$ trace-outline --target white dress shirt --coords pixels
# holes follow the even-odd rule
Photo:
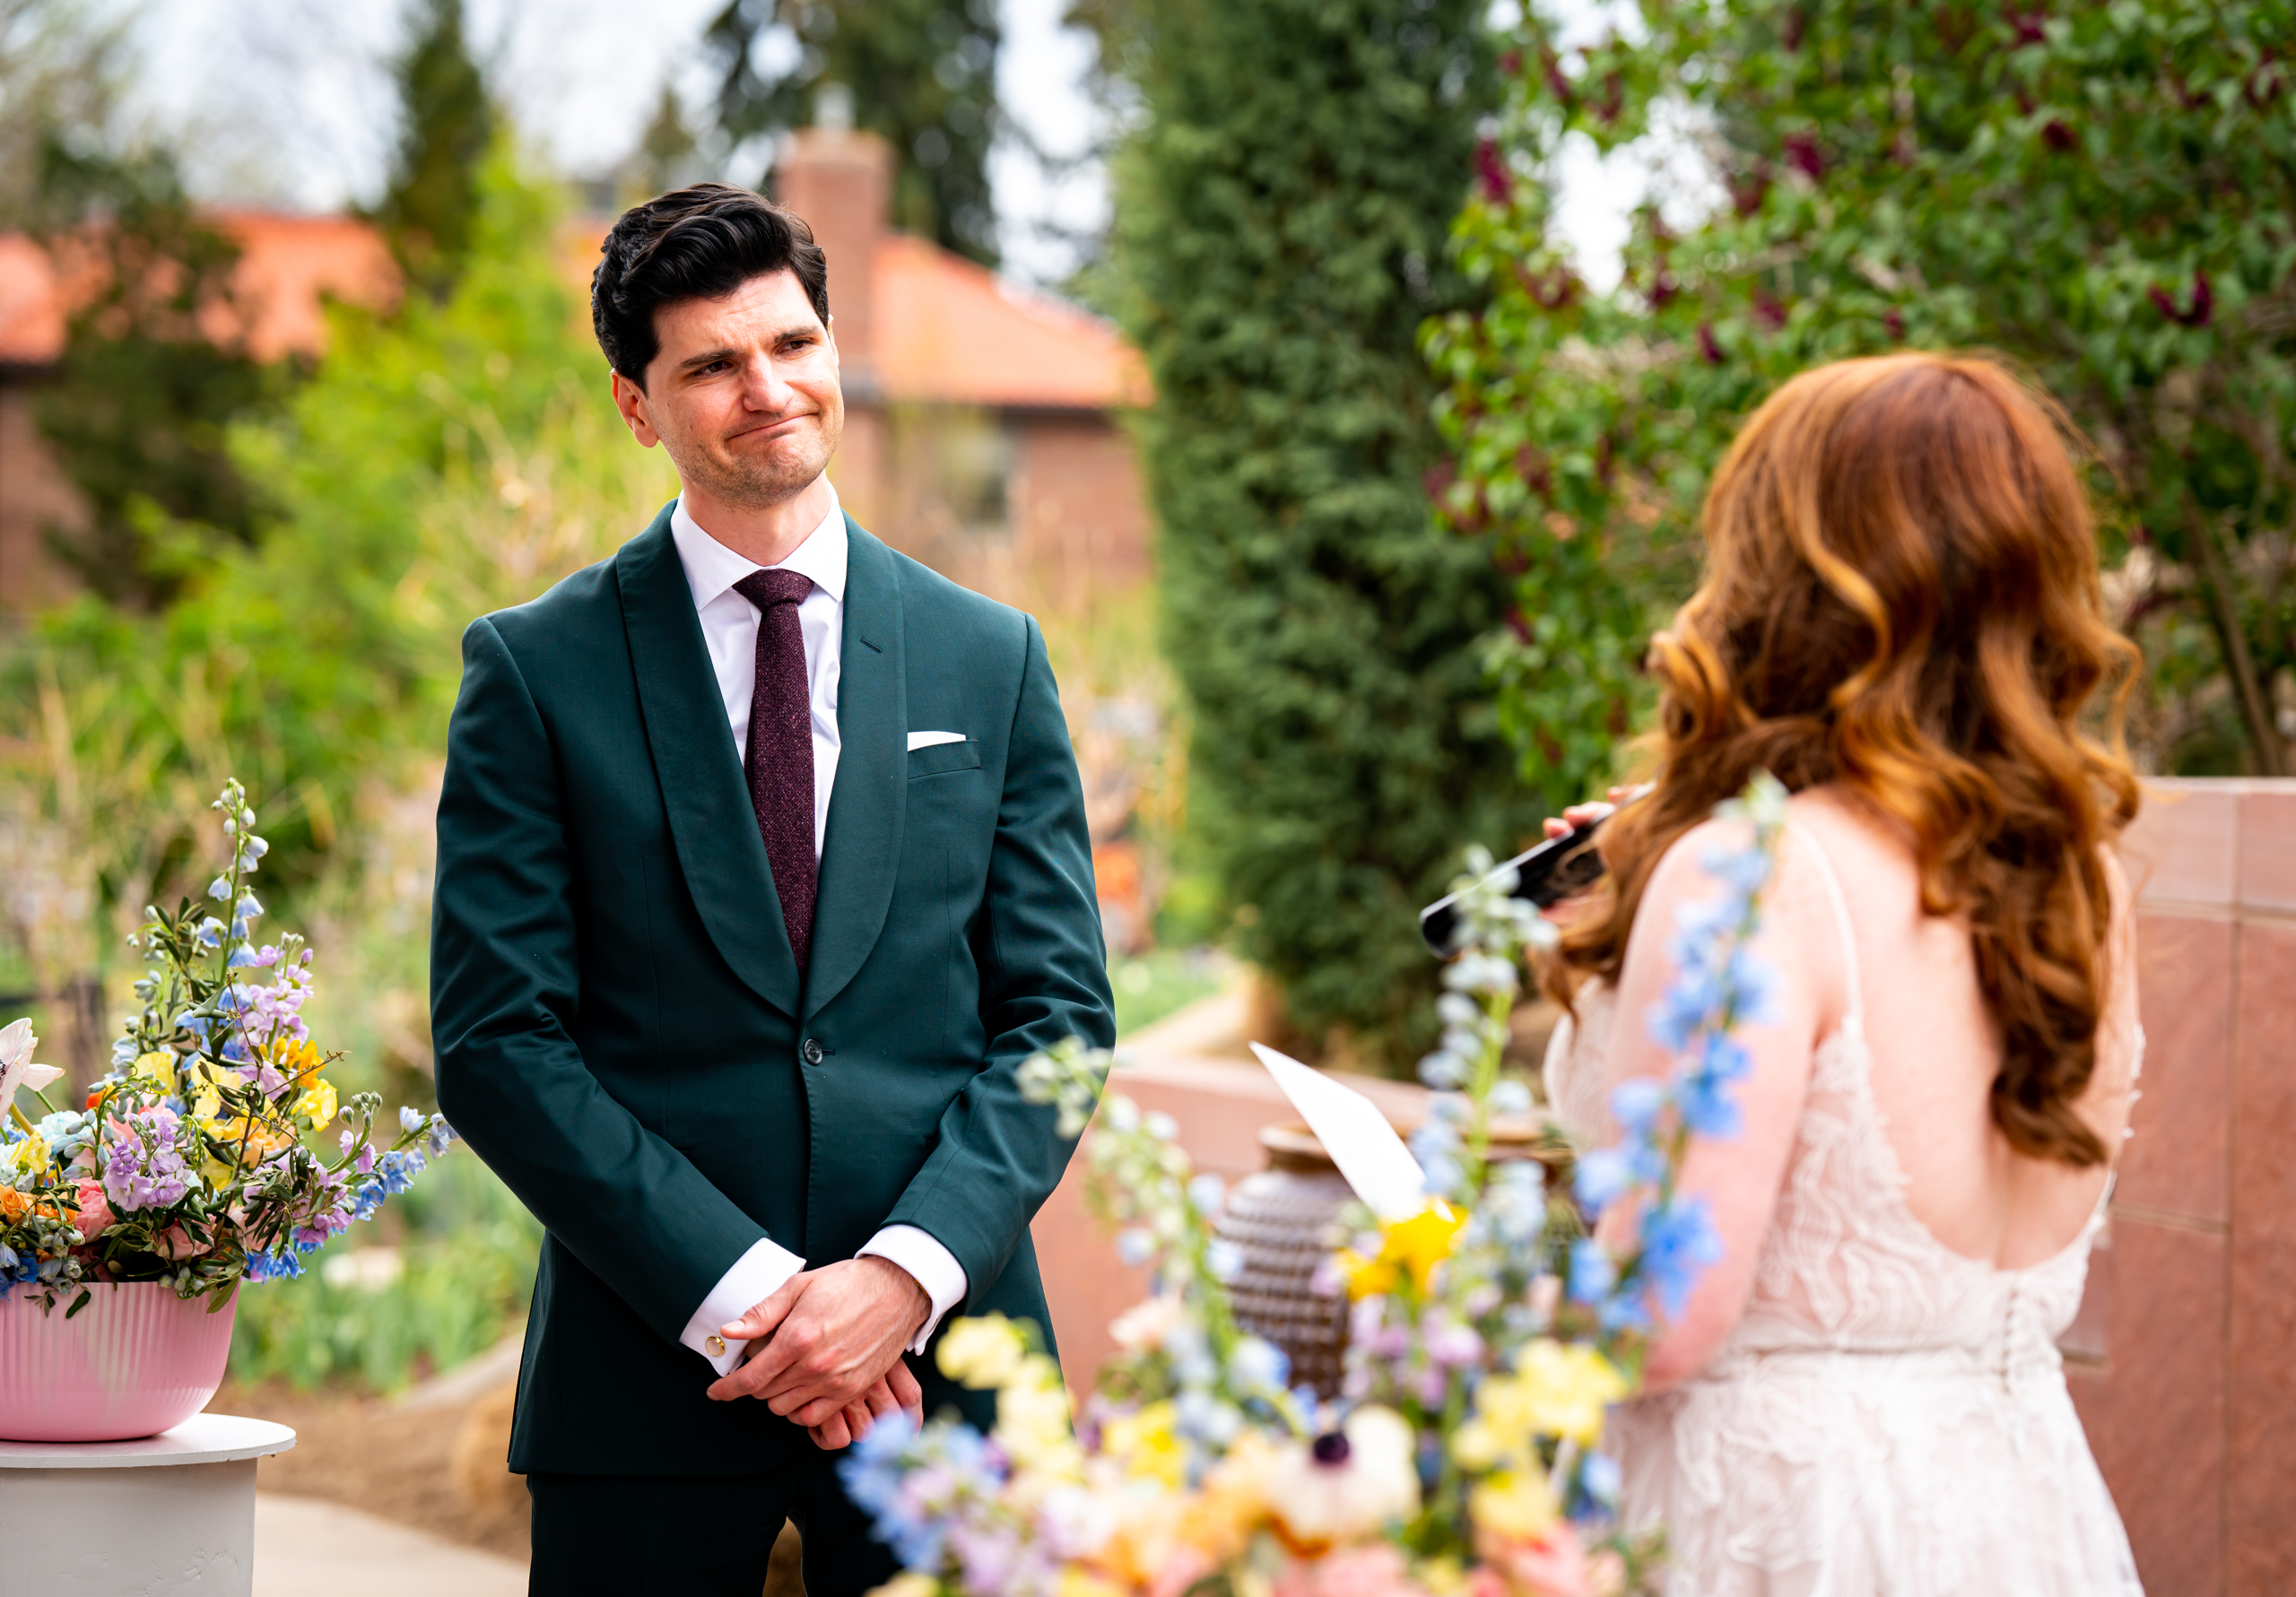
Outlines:
[[[797,608],[809,685],[814,770],[814,833],[817,861],[822,846],[840,751],[839,709],[843,597],[848,568],[848,534],[832,488],[828,514],[778,568],[806,576],[815,585]],[[761,567],[712,537],[690,516],[682,496],[672,513],[671,529],[722,696],[737,752],[745,759],[754,681],[760,611],[733,586]],[[679,1338],[723,1376],[740,1364],[747,1342],[722,1339],[719,1329],[769,1297],[806,1263],[769,1238],[761,1238],[730,1268],[694,1312]],[[969,1283],[962,1266],[942,1243],[917,1226],[883,1227],[859,1253],[884,1257],[910,1274],[928,1294],[932,1308],[909,1350],[918,1353],[940,1321],[966,1294]]]

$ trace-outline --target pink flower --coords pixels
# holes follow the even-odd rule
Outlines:
[[[1273,1597],[1422,1597],[1422,1589],[1410,1581],[1403,1554],[1392,1545],[1383,1542],[1335,1552],[1319,1558],[1292,1563],[1274,1585]]]
[[[1605,1550],[1589,1558],[1570,1522],[1557,1522],[1534,1542],[1484,1538],[1480,1550],[1518,1597],[1611,1597],[1623,1587],[1624,1567],[1616,1553]]]
[[[198,1256],[212,1251],[212,1244],[196,1242],[178,1224],[168,1228],[155,1237],[153,1250],[162,1257],[172,1261]]]
[[[91,1241],[115,1222],[116,1219],[100,1185],[91,1179],[78,1183],[74,1204],[76,1213],[74,1223],[83,1237]]]

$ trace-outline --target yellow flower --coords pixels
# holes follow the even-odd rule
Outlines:
[[[1069,1472],[1081,1458],[1071,1428],[1068,1397],[1053,1360],[1042,1354],[1031,1354],[1022,1360],[1015,1376],[999,1389],[995,1437],[1020,1470]]]
[[[1064,1567],[1056,1588],[1055,1597],[1125,1597],[1124,1590],[1104,1578],[1081,1567],[1072,1565]],[[902,1593],[895,1597],[926,1597],[925,1593]],[[900,1578],[920,1580],[926,1577],[910,1575]]]
[[[1474,1487],[1469,1497],[1469,1515],[1477,1530],[1514,1541],[1529,1541],[1540,1537],[1558,1518],[1557,1506],[1544,1476],[1534,1470],[1498,1474]]]
[[[1186,1456],[1173,1428],[1175,1411],[1172,1402],[1162,1402],[1148,1405],[1135,1413],[1117,1416],[1107,1420],[1101,1428],[1101,1454],[1118,1462],[1129,1477],[1156,1482],[1170,1489],[1177,1489],[1182,1482]]]
[[[1452,1435],[1452,1457],[1467,1471],[1526,1468],[1530,1462],[1535,1436],[1563,1436],[1588,1447],[1599,1442],[1607,1404],[1629,1394],[1629,1384],[1623,1375],[1594,1348],[1539,1339],[1524,1347],[1510,1375],[1486,1379],[1478,1390],[1474,1414]]]
[[[1432,1201],[1411,1218],[1384,1225],[1380,1252],[1369,1260],[1351,1250],[1342,1252],[1337,1259],[1352,1300],[1397,1290],[1406,1275],[1423,1294],[1436,1268],[1450,1254],[1467,1218],[1439,1201]]]
[[[1198,1490],[1185,1498],[1185,1513],[1178,1530],[1179,1539],[1217,1564],[1227,1564],[1243,1552],[1253,1533],[1268,1522],[1274,1511],[1269,1491],[1283,1456],[1262,1433],[1248,1429],[1239,1436],[1225,1455],[1205,1475]]]
[[[131,1080],[141,1079],[149,1082],[162,1091],[171,1091],[175,1089],[178,1057],[174,1051],[162,1049],[147,1052],[137,1057],[130,1072]]]
[[[0,1152],[0,1160],[4,1160],[12,1174],[36,1175],[47,1169],[50,1154],[49,1145],[42,1136],[35,1132]]]
[[[325,1063],[316,1046],[308,1041],[282,1037],[274,1039],[264,1051],[266,1060],[293,1084],[317,1075]]]
[[[943,1374],[971,1389],[1002,1388],[1018,1373],[1026,1352],[1026,1344],[1018,1328],[1006,1316],[999,1314],[961,1319],[952,1324],[940,1343],[936,1358]]]
[[[293,1114],[310,1122],[314,1127],[325,1126],[335,1119],[340,1107],[336,1089],[331,1082],[317,1079],[304,1092],[294,1106]]]

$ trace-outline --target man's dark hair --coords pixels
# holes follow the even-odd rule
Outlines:
[[[613,369],[642,387],[645,370],[659,350],[654,313],[665,304],[726,296],[752,279],[786,270],[794,273],[825,326],[830,319],[826,258],[805,221],[751,191],[726,184],[704,183],[668,193],[628,210],[607,233],[592,281],[593,325],[598,343]]]

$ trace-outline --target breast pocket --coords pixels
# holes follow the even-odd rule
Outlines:
[[[908,754],[908,777],[912,781],[926,777],[981,768],[980,742],[969,738],[961,742],[936,744],[910,751]]]

